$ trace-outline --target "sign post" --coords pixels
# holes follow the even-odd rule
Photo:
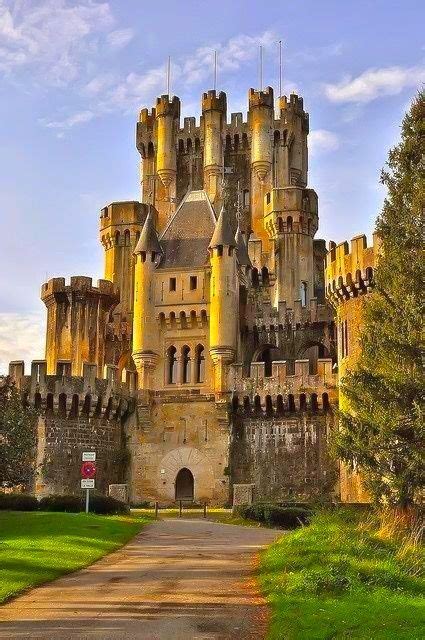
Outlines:
[[[96,467],[95,463],[96,457],[96,453],[92,451],[90,452],[83,452],[82,455],[81,477],[81,488],[86,490],[85,511],[87,513],[89,513],[90,489],[95,489],[95,481]]]

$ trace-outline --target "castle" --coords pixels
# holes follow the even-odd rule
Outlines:
[[[136,144],[141,156],[141,202],[113,202],[100,211],[100,238],[105,254],[104,278],[95,286],[89,277],[54,278],[42,285],[41,296],[47,308],[46,359],[33,362],[31,376],[25,376],[23,362],[14,361],[9,371],[27,401],[39,408],[36,493],[78,493],[81,451],[97,451],[97,488],[104,492],[126,486],[133,504],[154,500],[165,504],[182,499],[224,504],[257,498],[277,500],[339,494],[346,500],[361,499],[361,488],[353,474],[341,475],[327,453],[327,439],[334,422],[332,407],[338,402],[336,362],[343,371],[352,344],[355,351],[362,294],[373,284],[374,253],[362,236],[353,240],[350,254],[346,243],[326,249],[324,240],[314,239],[318,228],[318,197],[308,185],[308,145],[309,119],[300,96],[274,98],[272,87],[261,90],[250,89],[247,120],[239,113],[227,114],[226,94],[214,90],[203,94],[201,122],[186,117],[181,127],[179,98],[162,95],[152,110],[142,109],[137,125]]]

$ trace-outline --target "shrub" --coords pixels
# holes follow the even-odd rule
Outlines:
[[[128,505],[122,502],[111,497],[105,496],[99,494],[95,494],[90,496],[90,511],[99,514],[118,514],[129,513],[130,510]]]
[[[250,505],[240,505],[234,510],[238,515],[244,518],[253,520],[273,526],[289,528],[295,528],[301,524],[305,524],[309,522],[312,515],[311,509],[304,506],[282,506],[265,503],[253,503]]]
[[[39,505],[37,498],[31,495],[25,494],[11,493],[9,494],[0,494],[0,510],[32,511],[37,510]]]
[[[44,511],[59,512],[70,512],[75,513],[83,510],[83,503],[81,497],[72,495],[49,495],[41,499],[39,505],[40,510]]]

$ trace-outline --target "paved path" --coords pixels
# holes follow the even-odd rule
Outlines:
[[[220,524],[202,520],[182,520],[174,519],[155,522],[147,527],[126,546],[89,567],[31,591],[0,608],[0,638],[41,640],[128,640],[132,639],[145,640],[239,640],[262,639],[265,635],[267,609],[257,590],[251,574],[256,550],[280,536],[280,531]]]

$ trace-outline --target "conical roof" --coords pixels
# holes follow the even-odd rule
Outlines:
[[[154,252],[160,254],[164,253],[161,247],[155,227],[151,210],[150,210],[143,226],[141,234],[137,244],[134,251],[135,255],[139,254],[143,252]]]
[[[225,246],[236,247],[236,242],[228,218],[223,206],[221,210],[219,217],[215,226],[214,232],[209,245],[210,250],[219,246]]]
[[[236,249],[237,256],[240,266],[251,266],[251,260],[250,260],[246,244],[242,233],[238,224],[237,230],[235,235]]]

